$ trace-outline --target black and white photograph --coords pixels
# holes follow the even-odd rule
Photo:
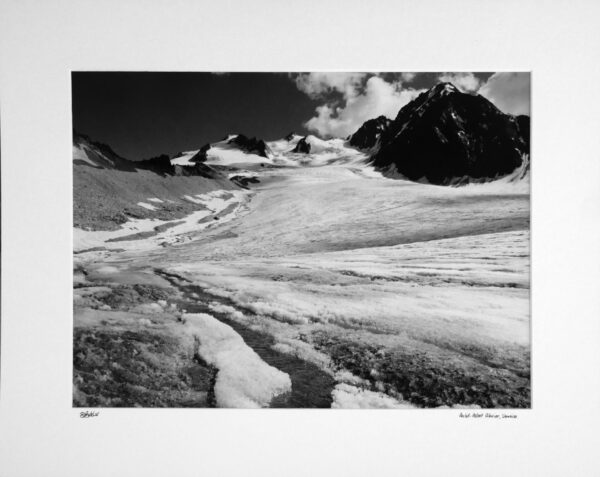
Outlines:
[[[600,475],[598,431],[600,424],[600,114],[600,1],[505,0],[501,2],[424,0],[305,0],[299,3],[274,0],[0,0],[0,477],[366,477],[589,477]]]
[[[300,72],[284,73],[172,72],[83,72],[72,72],[73,144],[73,407],[378,408],[416,409],[427,408],[530,408],[530,166],[530,72]]]

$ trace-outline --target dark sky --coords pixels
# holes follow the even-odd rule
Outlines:
[[[317,103],[299,91],[286,74],[242,73],[217,75],[209,73],[169,73],[73,72],[72,77],[73,105],[73,126],[78,132],[89,135],[93,140],[107,143],[118,153],[126,158],[136,160],[164,153],[170,154],[183,150],[196,149],[208,142],[216,142],[229,133],[241,133],[269,140],[280,138],[294,130],[302,134],[306,130],[301,126],[312,114]]]
[[[137,160],[163,154],[173,154],[179,151],[197,149],[209,142],[216,142],[231,133],[242,133],[268,140],[278,139],[293,131],[304,135],[308,131],[302,126],[314,113],[315,108],[324,101],[312,99],[298,89],[287,73],[233,73],[229,74],[140,72],[73,72],[72,77],[73,115],[73,129],[110,146],[119,154],[128,159]],[[436,72],[420,76],[411,87],[430,87],[435,83]]]

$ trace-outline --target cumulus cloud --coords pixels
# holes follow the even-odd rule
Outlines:
[[[478,90],[481,84],[480,80],[470,72],[461,72],[457,73],[445,73],[439,76],[438,80],[442,82],[450,82],[452,83],[461,90],[465,92],[474,92]]]
[[[351,95],[360,87],[367,75],[366,73],[328,72],[317,72],[313,73],[300,73],[294,78],[298,89],[314,99],[324,96],[328,93],[335,92]]]
[[[478,93],[485,97],[493,103],[502,111],[509,114],[517,115],[521,114],[530,115],[530,73],[522,72],[501,72],[493,74],[483,86],[479,89]]]
[[[417,75],[417,73],[411,72],[405,72],[400,74],[401,77],[404,82],[410,82],[414,80]]]
[[[394,119],[400,108],[416,97],[423,90],[416,90],[412,88],[403,88],[401,81],[389,82],[376,75],[369,75],[362,73],[310,73],[298,75],[295,79],[297,87],[312,98],[325,98],[325,103],[316,108],[316,115],[307,121],[305,125],[308,129],[317,133],[323,137],[345,137],[353,133],[367,120],[382,115]],[[327,100],[327,93],[337,92],[342,95],[342,101]]]

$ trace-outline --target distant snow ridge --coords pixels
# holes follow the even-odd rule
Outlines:
[[[171,160],[171,165],[194,165],[199,162],[210,164],[222,165],[229,166],[235,164],[244,164],[262,162],[269,162],[273,156],[273,152],[265,141],[254,137],[250,138],[242,134],[230,134],[220,141],[211,144],[207,144],[200,149],[177,153]]]
[[[187,151],[179,153],[174,157],[170,161],[172,165],[184,165],[182,166],[195,165],[191,160],[200,150],[193,150],[191,151]]]
[[[278,140],[268,142],[267,144],[276,157],[280,157],[280,158],[293,151],[298,143],[303,137],[292,132],[283,138]]]
[[[349,141],[339,138],[324,140],[313,135],[303,136],[294,135],[289,141],[285,139],[268,143],[276,155],[276,162],[280,164],[300,166],[320,166],[333,164],[348,165],[353,165],[358,167],[362,167],[366,166],[368,156],[349,144]]]
[[[184,314],[182,317],[188,330],[199,343],[197,353],[208,363],[215,366],[218,370],[215,388],[215,396],[218,407],[235,408],[249,408],[268,407],[274,397],[291,391],[291,381],[289,375],[265,363],[243,340],[232,328],[208,314],[199,313],[197,314]]]
[[[343,163],[359,159],[366,163],[367,156],[350,145],[348,141],[336,138],[327,140],[321,139],[313,135],[302,136],[291,133],[284,138],[278,140],[266,142],[260,139],[247,137],[241,134],[228,135],[221,141],[209,144],[198,150],[192,150],[179,153],[171,159],[171,164],[192,166],[200,162],[211,165],[240,168],[254,168],[274,165],[285,166],[317,166],[329,164],[333,161]]]
[[[303,153],[314,153],[330,152],[339,150],[344,143],[344,140],[340,139],[323,140],[313,135],[307,135],[298,141],[295,148],[292,152]]]
[[[87,165],[101,169],[105,168],[112,169],[120,169],[133,170],[132,164],[128,161],[117,154],[107,145],[102,143],[92,141],[88,136],[75,132],[73,133],[73,163]]]

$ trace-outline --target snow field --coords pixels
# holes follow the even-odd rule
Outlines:
[[[529,237],[527,232],[506,232],[481,236],[473,236],[388,247],[329,253],[301,255],[279,259],[191,263],[173,265],[169,271],[182,275],[206,288],[210,293],[230,299],[238,306],[260,316],[264,322],[275,321],[280,324],[269,331],[281,333],[280,338],[286,338],[286,324],[292,329],[307,331],[314,329],[336,332],[337,328],[356,329],[355,333],[376,341],[383,338],[372,333],[387,333],[390,344],[403,342],[405,338],[438,342],[455,342],[465,346],[484,346],[494,343],[510,346],[529,346]]]
[[[291,390],[291,381],[288,375],[265,363],[243,340],[231,327],[222,323],[210,315],[199,313],[182,315],[186,328],[195,338],[198,342],[198,353],[206,362],[215,366],[218,370],[217,378],[215,386],[215,396],[218,407],[248,408],[267,407],[273,398]]]
[[[179,220],[132,219],[122,225],[119,230],[111,231],[90,231],[74,228],[74,251],[79,251],[97,247],[104,247],[108,249],[147,250],[158,247],[161,242],[175,243],[185,239],[183,235],[199,231],[209,226],[210,221],[199,225],[198,221],[224,210],[234,204],[241,204],[248,199],[249,194],[245,191],[228,191],[221,190],[203,194],[199,194],[193,197],[184,195],[184,199],[202,206],[203,208]],[[171,222],[183,222],[156,234],[151,237],[109,242],[110,240],[145,232],[152,233],[158,227]],[[239,206],[228,214],[220,218],[220,223],[225,223],[233,218],[238,212]],[[139,203],[149,210],[156,210],[157,207],[149,204]],[[155,203],[161,199],[155,199]]]

